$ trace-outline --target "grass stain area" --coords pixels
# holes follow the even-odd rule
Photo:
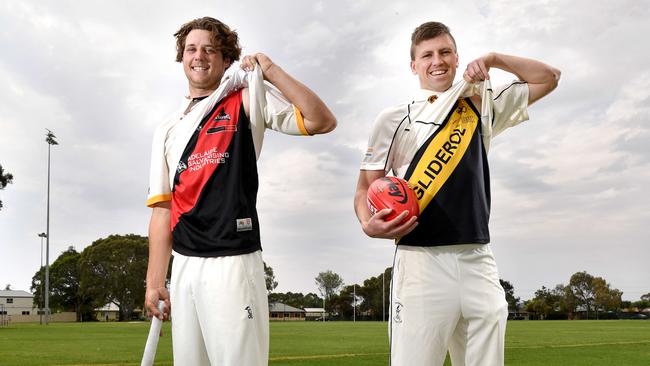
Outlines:
[[[650,365],[650,321],[636,320],[607,320],[603,321],[514,321],[508,323],[505,356],[507,365],[545,366],[552,365],[596,366],[603,365]],[[139,365],[149,328],[149,322],[129,323],[52,323],[47,326],[36,324],[15,324],[0,328],[0,366],[37,365],[82,366],[89,365]],[[271,322],[270,327],[271,334],[269,366],[290,365],[313,366],[325,365],[348,366],[374,366],[389,365],[387,324],[380,322]],[[163,335],[160,339],[155,365],[173,365],[170,324],[166,322],[163,327]],[[445,365],[451,365],[447,359]]]

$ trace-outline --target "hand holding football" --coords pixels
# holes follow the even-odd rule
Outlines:
[[[409,212],[404,221],[408,221],[411,217],[419,215],[419,210],[418,201],[414,191],[410,187],[406,181],[400,178],[391,176],[387,176],[374,180],[368,188],[367,197],[367,203],[372,216],[377,212],[387,208],[393,211],[385,217],[385,221],[390,221],[405,211]]]

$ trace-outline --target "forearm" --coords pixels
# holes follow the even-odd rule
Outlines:
[[[172,249],[172,238],[169,224],[170,210],[165,208],[155,207],[151,219],[149,227],[149,256],[146,283],[147,288],[156,289],[165,287],[166,278]]]
[[[336,126],[336,119],[324,102],[310,89],[287,73],[279,65],[273,64],[264,71],[265,78],[272,84],[279,89],[286,98],[301,111],[305,122],[305,126],[310,134],[326,133],[332,131]]]
[[[492,52],[486,58],[488,67],[494,67],[516,75],[519,79],[532,84],[557,83],[560,76],[560,71],[551,66],[536,60],[516,56],[508,55]]]
[[[494,67],[516,75],[519,79],[527,82],[529,89],[529,96],[528,101],[529,105],[550,93],[557,87],[561,73],[558,69],[536,60],[520,57],[495,53],[490,53],[485,58],[485,63],[488,68]]]
[[[366,190],[358,188],[355,194],[354,203],[354,207],[356,215],[363,229],[366,226],[371,216],[370,211],[367,204],[367,186]]]

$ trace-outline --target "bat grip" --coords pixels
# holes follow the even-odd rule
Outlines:
[[[151,324],[146,344],[142,361],[140,366],[152,366],[154,361],[156,351],[162,324],[162,320],[154,316],[151,320]],[[164,309],[164,301],[160,300],[158,303],[157,309],[162,313]]]

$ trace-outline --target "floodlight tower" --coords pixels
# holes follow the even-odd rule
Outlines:
[[[49,229],[50,215],[50,163],[51,145],[58,145],[58,142],[56,140],[56,136],[48,128],[47,131],[45,140],[48,145],[48,165],[47,188],[47,203],[46,236],[46,250],[45,283],[45,325],[49,324],[49,317],[50,313],[49,302],[49,251],[50,233]]]

